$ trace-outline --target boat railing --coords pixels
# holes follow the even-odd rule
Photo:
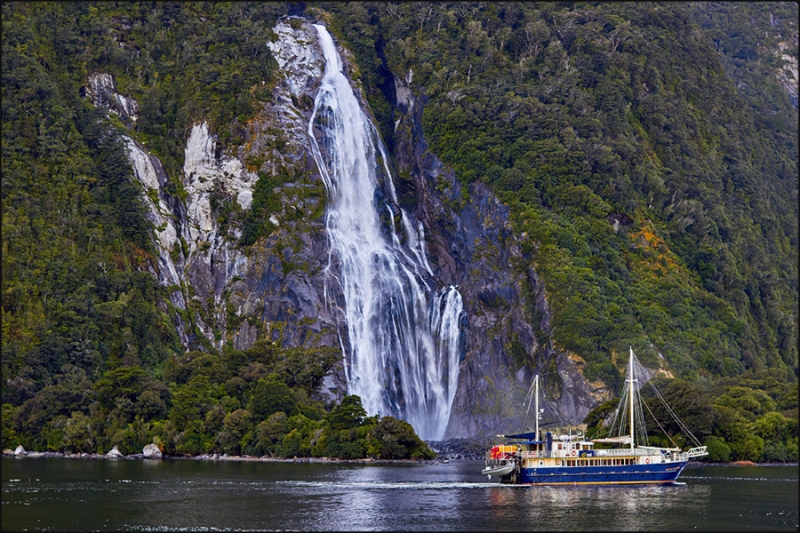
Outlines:
[[[707,450],[707,446],[702,446],[698,447],[692,448],[686,452],[688,457],[691,458],[698,457],[702,457],[708,455]]]
[[[616,449],[595,449],[595,455],[600,456],[638,456],[653,455],[654,450],[642,449],[635,448],[632,450],[629,448],[620,448]]]
[[[642,456],[653,455],[654,450],[636,449],[633,450],[629,449],[608,449],[590,450],[585,452],[582,450],[577,451],[576,456],[584,457],[585,456],[591,457],[612,456]],[[520,452],[520,458],[541,458],[572,457],[571,452],[563,451],[542,451],[524,451]]]
[[[548,458],[553,457],[552,451],[523,451],[519,454],[521,458]]]

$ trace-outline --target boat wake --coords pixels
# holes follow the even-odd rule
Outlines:
[[[518,485],[476,482],[383,482],[377,481],[355,482],[339,482],[321,481],[317,482],[301,481],[283,481],[276,484],[281,485],[286,485],[294,487],[322,488],[340,490],[362,489],[363,490],[440,490],[463,489],[484,489],[488,488],[495,489],[499,487],[511,489],[522,487]]]

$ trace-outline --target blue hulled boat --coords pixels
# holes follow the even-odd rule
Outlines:
[[[642,401],[638,394],[634,370],[636,359],[631,348],[625,389],[610,428],[610,433],[617,429],[620,435],[590,440],[583,435],[555,435],[549,431],[542,436],[539,430],[538,375],[534,378],[533,395],[536,401],[535,431],[509,435],[497,435],[508,440],[506,444],[495,446],[487,453],[484,474],[499,477],[501,483],[544,485],[596,485],[663,484],[674,483],[690,460],[707,455],[706,448],[678,421],[687,436],[698,445],[684,452],[678,447],[671,448],[637,445],[636,440],[647,442],[641,409]],[[610,445],[618,447],[596,449],[594,444]],[[657,396],[663,401],[661,395],[656,391]]]

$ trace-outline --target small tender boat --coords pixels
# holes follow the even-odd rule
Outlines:
[[[490,480],[492,476],[503,476],[509,474],[515,470],[516,466],[513,461],[507,461],[506,463],[495,466],[487,466],[482,470],[482,474],[487,475]]]
[[[494,446],[487,454],[483,473],[489,476],[498,476],[501,483],[542,485],[661,484],[674,484],[689,460],[707,455],[706,449],[678,419],[685,435],[698,445],[684,452],[679,447],[667,448],[636,444],[636,437],[647,444],[642,412],[643,401],[639,395],[634,372],[635,363],[640,367],[631,348],[626,384],[611,427],[619,431],[619,435],[591,440],[581,435],[554,435],[548,430],[543,438],[539,431],[538,376],[534,379],[532,389],[536,404],[535,413],[535,430],[531,432],[497,436],[513,441],[503,445]],[[595,449],[595,444],[620,446],[616,448]],[[659,392],[654,388],[657,397],[663,401]]]

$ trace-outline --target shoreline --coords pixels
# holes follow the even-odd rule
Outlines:
[[[304,457],[284,458],[265,456],[233,456],[214,454],[203,454],[196,456],[165,455],[155,458],[148,458],[142,453],[115,456],[111,456],[94,453],[79,453],[45,452],[28,451],[18,454],[11,450],[4,450],[2,456],[10,458],[53,458],[77,460],[139,460],[158,461],[162,460],[169,461],[212,461],[245,462],[280,463],[331,463],[354,464],[431,464],[442,463],[444,459],[425,460],[421,459],[376,459],[372,458],[350,459]]]
[[[687,467],[722,467],[726,466],[735,467],[763,467],[798,466],[799,462],[773,463],[765,463],[746,461],[726,462],[722,463],[714,462],[708,462],[690,461],[687,465]]]
[[[156,461],[160,460],[173,461],[217,461],[240,462],[281,463],[324,463],[347,464],[433,464],[444,463],[450,459],[446,457],[439,459],[376,459],[372,458],[350,459],[304,457],[286,458],[281,458],[266,456],[233,456],[214,454],[203,454],[196,456],[176,456],[168,455],[158,458],[146,458],[143,453],[114,456],[84,453],[43,452],[29,451],[18,454],[11,450],[3,450],[3,457],[26,458],[51,458],[87,460],[141,460]],[[718,463],[690,461],[686,467],[764,467],[798,466],[798,462],[776,463],[758,463],[745,461]]]

